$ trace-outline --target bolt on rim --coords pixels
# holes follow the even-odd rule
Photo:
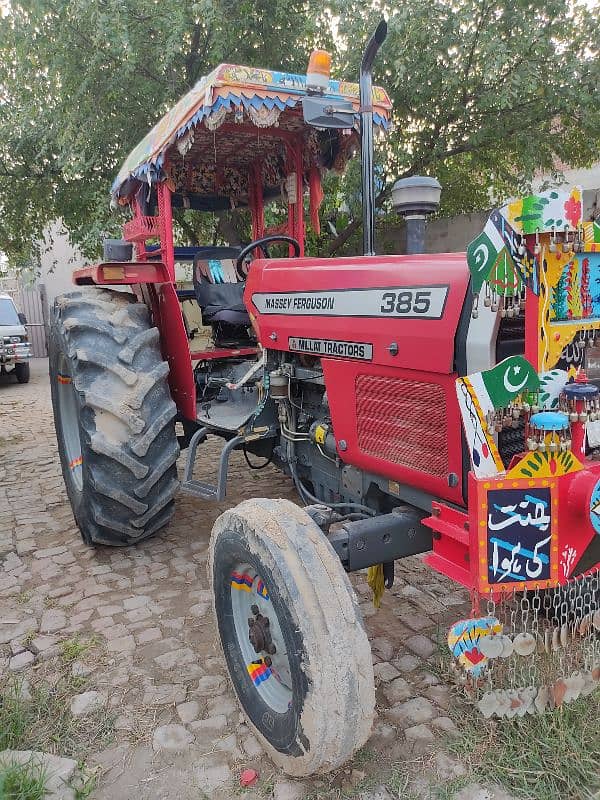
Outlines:
[[[261,698],[274,712],[283,714],[287,712],[292,702],[292,677],[284,637],[267,586],[254,568],[247,564],[237,564],[231,573],[231,605],[237,641],[250,679]]]

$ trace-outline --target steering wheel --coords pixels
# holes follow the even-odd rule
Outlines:
[[[251,242],[245,247],[242,250],[237,258],[235,267],[239,278],[243,281],[247,279],[247,272],[243,273],[242,266],[245,259],[254,249],[259,248],[263,254],[265,258],[269,258],[268,246],[275,242],[280,242],[287,243],[294,248],[294,257],[297,258],[300,256],[300,246],[298,242],[295,238],[285,235],[275,234],[260,238]]]

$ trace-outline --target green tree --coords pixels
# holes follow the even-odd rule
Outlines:
[[[321,4],[315,0],[200,0],[194,2],[166,0],[12,0],[3,14],[0,6],[0,248],[15,262],[27,257],[48,222],[61,217],[72,238],[88,255],[96,255],[103,232],[118,234],[120,217],[109,211],[109,187],[125,156],[167,109],[201,77],[221,62],[237,63],[304,71],[310,51],[316,46],[331,47],[330,25]]]
[[[558,163],[584,166],[597,159],[600,151],[600,65],[598,55],[600,23],[590,4],[568,0],[412,0],[408,3],[364,3],[352,0],[337,0],[333,10],[339,15],[340,73],[353,75],[358,68],[361,48],[356,46],[375,25],[383,12],[388,18],[389,35],[375,62],[376,80],[387,88],[395,108],[395,128],[379,148],[378,157],[387,174],[387,184],[378,201],[384,204],[394,179],[415,174],[434,174],[443,186],[441,212],[447,215],[489,208],[492,201],[527,192],[536,171],[555,172]],[[340,248],[360,224],[356,218],[328,245],[331,251]]]
[[[14,263],[27,258],[47,223],[61,217],[74,240],[89,255],[96,254],[103,233],[118,235],[120,216],[108,213],[108,188],[124,157],[171,104],[217,63],[228,62],[303,71],[313,46],[333,47],[331,28],[336,31],[335,75],[351,79],[356,75],[363,45],[383,13],[389,18],[389,35],[376,62],[376,79],[388,89],[395,107],[395,128],[378,147],[377,159],[387,181],[377,200],[389,212],[389,190],[395,178],[416,173],[436,174],[443,186],[443,214],[489,207],[491,193],[498,199],[526,190],[536,170],[553,171],[557,162],[583,166],[598,157],[600,67],[598,58],[599,22],[590,9],[570,0],[417,0],[402,5],[384,0],[331,0],[326,9],[316,0],[198,0],[194,2],[139,0],[13,0],[0,11],[0,247]],[[330,192],[323,207],[323,234],[310,240],[312,251],[333,252],[356,245],[360,224],[358,201],[359,173],[355,164],[346,177],[327,181]],[[193,235],[187,218],[179,217],[187,236]],[[214,220],[207,218],[207,234],[213,235]]]

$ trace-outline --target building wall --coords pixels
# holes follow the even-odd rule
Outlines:
[[[72,275],[73,270],[84,265],[86,261],[82,255],[69,243],[68,236],[61,222],[57,221],[48,227],[45,237],[46,241],[42,246],[38,282],[43,286],[47,305],[51,307],[56,296],[73,290]]]

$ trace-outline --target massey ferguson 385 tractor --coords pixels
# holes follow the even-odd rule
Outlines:
[[[218,629],[233,686],[245,713],[275,761],[294,776],[330,770],[345,762],[370,734],[374,705],[374,682],[369,644],[346,572],[367,569],[376,600],[394,581],[394,560],[416,554],[472,593],[472,616],[453,625],[447,637],[458,678],[483,715],[505,717],[548,710],[594,690],[600,676],[600,464],[594,460],[600,427],[600,225],[583,220],[579,190],[527,197],[495,211],[466,254],[379,256],[374,249],[372,140],[374,127],[386,131],[391,109],[386,92],[371,85],[371,65],[387,29],[382,22],[366,47],[358,85],[329,79],[329,54],[314,52],[306,76],[221,64],[175,105],[127,158],[112,187],[113,201],[131,212],[120,241],[105,244],[105,262],[74,272],[75,291],[58,299],[53,312],[50,365],[55,420],[64,477],[77,524],[88,544],[131,545],[150,537],[169,522],[178,488],[204,501],[224,500],[231,451],[242,450],[252,468],[272,462],[292,478],[304,508],[285,500],[249,499],[219,517],[211,535],[209,571]],[[317,227],[323,170],[341,168],[359,144],[362,155],[364,256],[327,259],[304,257],[305,213]],[[174,246],[172,208],[201,212],[248,207],[252,218],[252,240],[246,247]],[[210,346],[196,351],[189,346],[181,303],[192,294],[213,337]],[[192,467],[209,434],[223,441],[213,483],[195,479]],[[275,230],[265,228],[265,203],[283,197],[288,219]],[[193,293],[176,285],[175,262],[193,264]],[[175,471],[180,445],[188,449],[181,488]],[[268,247],[283,242],[289,256],[271,259]],[[175,421],[184,427],[178,443]]]

